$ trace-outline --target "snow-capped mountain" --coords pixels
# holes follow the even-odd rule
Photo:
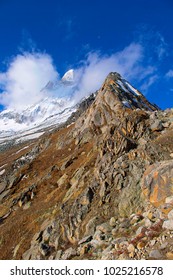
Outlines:
[[[13,110],[5,110],[0,113],[0,143],[5,141],[10,138],[10,139],[15,138],[20,139],[27,135],[27,139],[37,137],[44,132],[44,130],[55,126],[65,122],[69,118],[71,114],[77,110],[79,104],[75,104],[73,97],[73,95],[77,86],[75,83],[74,74],[74,70],[67,71],[60,81],[51,81],[41,90],[45,92],[49,91],[50,97],[43,98],[40,102],[31,106],[20,112]],[[106,79],[112,79],[113,77],[114,82],[112,85],[114,92],[122,106],[128,108],[138,108],[146,110],[153,110],[153,106],[146,100],[144,96],[117,73],[110,73]]]
[[[39,103],[33,105],[19,112],[16,110],[10,110],[12,109],[5,110],[0,113],[0,123],[1,133],[8,130],[13,131],[17,131],[22,129],[31,127],[41,123],[53,115],[57,115],[66,109],[74,106],[74,102],[71,100],[70,95],[74,86],[74,70],[71,69],[65,73],[61,80],[55,81],[49,81],[45,87],[40,90],[49,93],[44,95],[51,97],[46,97],[39,101]]]
[[[61,80],[55,81],[49,81],[43,89],[41,90],[42,92],[51,91],[54,93],[56,93],[58,90],[58,94],[60,94],[64,96],[66,94],[64,93],[69,94],[69,92],[72,88],[74,89],[76,85],[75,80],[75,76],[74,71],[75,70],[71,69],[65,73]]]
[[[13,110],[6,110],[0,113],[0,120],[1,134],[5,131],[10,131],[10,132],[14,131],[14,132],[34,127],[46,121],[52,117],[54,115],[62,114],[62,112],[66,111],[70,108],[72,108],[74,104],[70,100],[66,99],[67,100],[52,98],[45,98],[38,103],[18,113],[17,111]],[[58,123],[58,118],[57,121]]]
[[[42,129],[65,122],[71,114],[73,112],[76,110],[75,104],[71,97],[71,95],[74,90],[75,85],[74,82],[74,71],[71,69],[63,76],[61,80],[55,81],[49,81],[45,87],[40,91],[44,91],[45,96],[51,96],[44,98],[38,103],[28,107],[20,112],[14,109],[9,109],[5,110],[0,113],[0,142],[4,142],[4,140],[10,137],[12,138],[17,137],[20,135],[25,135],[32,131],[32,138],[35,132]]]
[[[9,140],[16,139],[16,142],[20,141],[25,140],[36,138],[44,133],[46,128],[50,128],[50,130],[52,126],[58,125],[65,122],[76,109],[76,107],[69,103],[67,108],[67,106],[63,100],[59,100],[46,98],[39,103],[31,107],[20,113],[18,113],[15,111],[5,111],[0,114],[0,143]]]
[[[69,84],[73,84],[75,79],[74,78],[74,74],[75,76],[74,71],[75,70],[71,69],[70,70],[66,72],[62,78],[62,82],[67,85]]]

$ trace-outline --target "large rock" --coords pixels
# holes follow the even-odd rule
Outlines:
[[[143,203],[141,195],[141,190],[139,186],[134,183],[132,183],[132,184],[122,190],[121,194],[119,196],[119,203],[118,207],[119,213],[121,217],[127,217],[133,213],[136,212],[140,211],[142,208]]]
[[[153,259],[161,259],[162,257],[162,255],[159,250],[152,250],[149,255],[150,258]]]
[[[67,260],[74,256],[76,256],[77,253],[75,249],[71,247],[66,250],[65,251],[61,257],[62,260]]]
[[[173,195],[173,160],[169,160],[165,161],[162,161],[154,164],[148,167],[145,172],[143,176],[142,183],[142,187],[143,193],[151,203],[155,205],[157,207],[163,204],[164,203],[166,198],[172,195]]]
[[[163,129],[163,126],[161,121],[157,120],[155,120],[155,121],[151,126],[151,130],[154,131],[159,131]]]
[[[163,226],[162,227],[169,230],[173,230],[173,219],[169,220],[164,221]]]

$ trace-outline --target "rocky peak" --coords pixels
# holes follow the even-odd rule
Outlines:
[[[114,80],[115,81],[119,79],[121,79],[121,75],[117,72],[110,72],[107,76],[105,80],[106,81],[108,82],[110,80]]]
[[[95,133],[97,131],[99,134],[99,131],[103,133],[109,129],[112,124],[116,125],[121,121],[123,116],[131,115],[133,110],[137,110],[145,112],[150,112],[158,110],[157,106],[152,104],[145,98],[143,94],[136,89],[128,82],[124,79],[119,74],[115,72],[111,72],[107,77],[105,81],[98,92],[94,102],[93,103],[84,114],[85,115],[76,122],[76,127],[80,134],[84,132],[89,129]]]
[[[121,75],[115,72],[111,72],[107,77],[102,87],[101,88],[100,93],[101,95],[105,95],[105,99],[104,100],[107,104],[111,105],[111,101],[112,103],[114,98],[117,102],[118,103],[124,107],[132,109],[142,109],[150,111],[154,111],[160,109],[155,105],[151,104],[144,96],[141,92],[136,89],[127,81],[121,77]],[[113,94],[113,98],[109,98],[110,93],[112,96]]]

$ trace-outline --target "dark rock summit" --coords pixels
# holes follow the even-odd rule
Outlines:
[[[137,90],[133,87],[117,73],[110,73],[100,89],[82,102],[66,123],[36,140],[11,148],[7,151],[0,154],[0,237],[0,259],[58,259],[62,260],[69,259],[173,259],[173,124],[173,110],[160,111],[157,106],[152,104]],[[10,237],[15,235],[15,239]]]

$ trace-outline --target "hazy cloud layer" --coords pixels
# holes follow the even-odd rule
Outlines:
[[[135,79],[142,84],[145,91],[157,80],[157,68],[145,63],[145,50],[140,43],[132,43],[122,50],[111,55],[103,55],[98,52],[92,52],[87,55],[86,58],[75,71],[76,83],[77,87],[74,91],[74,87],[68,89],[68,93],[76,102],[85,96],[99,89],[105,78],[110,72],[118,72],[126,79],[133,82]],[[52,91],[40,91],[49,81],[53,81],[59,79],[59,75],[54,66],[51,58],[48,54],[42,53],[25,53],[15,57],[9,66],[6,73],[0,73],[0,88],[2,92],[0,95],[0,103],[7,108],[14,108],[18,110],[22,110],[31,105],[39,101],[43,98],[52,95]],[[56,92],[56,97],[62,97],[62,87],[59,87]],[[66,90],[64,95],[68,95]]]
[[[14,108],[18,110],[22,109],[39,101],[44,97],[44,92],[40,91],[46,84],[49,80],[53,80],[57,78],[58,74],[53,64],[52,60],[50,56],[46,54],[36,53],[32,54],[28,53],[24,53],[26,54],[16,56],[11,63],[6,73],[0,73],[0,84],[4,91],[0,96],[0,103],[8,108]]]
[[[121,74],[123,78],[131,81],[136,80],[133,78],[137,77],[138,81],[145,83],[145,90],[147,90],[154,80],[155,76],[156,68],[149,65],[145,66],[143,65],[144,55],[144,50],[141,45],[136,43],[132,43],[121,51],[116,53],[109,56],[104,56],[97,53],[90,53],[87,58],[82,67],[76,70],[80,79],[78,91],[75,94],[75,98],[79,99],[87,94],[94,92],[99,89],[105,78],[110,72],[117,72]],[[148,87],[146,86],[148,82]]]

